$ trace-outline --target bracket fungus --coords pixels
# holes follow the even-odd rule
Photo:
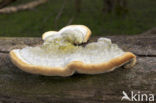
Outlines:
[[[98,42],[87,43],[85,46],[79,45],[85,43],[88,41],[91,34],[91,30],[87,27],[83,25],[71,25],[63,28],[59,31],[51,31],[45,32],[42,36],[43,41],[44,39],[44,43],[42,45],[34,47],[26,47],[22,49],[15,49],[11,51],[10,52],[10,56],[13,63],[22,70],[30,73],[43,75],[52,76],[70,76],[74,74],[76,72],[86,74],[97,74],[112,71],[116,68],[117,68],[124,65],[125,68],[131,68],[135,65],[136,61],[136,57],[133,53],[129,52],[125,52],[121,49],[115,44],[113,44],[109,38],[100,38],[96,41]]]

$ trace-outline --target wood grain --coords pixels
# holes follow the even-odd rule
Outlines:
[[[122,92],[123,90],[130,94],[130,90],[135,92],[140,91],[143,93],[151,93],[156,94],[156,50],[155,46],[156,42],[156,36],[149,36],[108,36],[113,42],[118,44],[122,48],[127,51],[131,51],[138,55],[137,58],[137,65],[132,69],[127,69],[119,68],[112,72],[96,75],[88,75],[76,74],[70,77],[62,78],[64,77],[51,77],[36,75],[29,74],[24,72],[20,70],[12,64],[9,58],[8,53],[11,49],[16,48],[22,48],[26,46],[31,46],[40,45],[43,41],[39,38],[0,38],[0,103],[59,103],[121,103]],[[94,41],[99,37],[93,37],[90,42]]]

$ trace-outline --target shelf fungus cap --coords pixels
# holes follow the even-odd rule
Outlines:
[[[136,61],[136,57],[133,53],[129,52],[125,52],[121,49],[115,44],[113,44],[109,38],[100,38],[95,42],[88,43],[84,46],[80,45],[74,45],[77,44],[82,44],[87,42],[88,41],[91,34],[91,30],[87,27],[83,25],[71,25],[65,27],[58,31],[51,31],[45,32],[42,36],[43,41],[44,39],[44,43],[42,45],[34,47],[26,47],[22,49],[15,49],[11,51],[10,52],[10,57],[12,62],[20,69],[26,72],[43,75],[50,76],[70,76],[74,74],[76,72],[84,74],[96,74],[113,71],[115,69],[121,66],[123,66],[126,68],[131,68],[135,65]]]
[[[74,42],[72,43],[79,44],[84,43],[88,41],[91,35],[91,31],[87,26],[83,25],[70,25],[68,26],[67,26],[63,28],[57,32],[58,31],[50,31],[46,32],[42,35],[42,39],[45,40],[50,39],[54,40],[52,39],[58,37],[67,38],[65,39],[69,41],[70,42]]]

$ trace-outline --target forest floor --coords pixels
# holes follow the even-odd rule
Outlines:
[[[82,24],[87,25],[92,31],[94,36],[95,35],[100,35],[98,36],[107,35],[117,35],[119,34],[132,35],[141,33],[151,28],[156,26],[156,10],[155,6],[156,4],[156,0],[128,0],[128,8],[129,10],[125,16],[116,16],[115,13],[109,14],[104,14],[102,11],[103,5],[102,0],[94,0],[94,2],[90,0],[83,0],[82,7],[82,9],[80,13],[76,13],[74,6],[74,0],[67,0],[64,4],[63,0],[49,0],[48,3],[42,5],[31,10],[23,11],[15,13],[9,14],[0,14],[0,36],[27,36],[36,37],[41,36],[42,33],[49,30],[58,30],[66,25],[73,24]],[[33,0],[16,0],[18,1],[12,4],[12,5],[16,5],[24,3]]]

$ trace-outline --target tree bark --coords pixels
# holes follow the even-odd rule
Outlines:
[[[113,11],[118,15],[125,14],[126,13],[128,9],[127,8],[127,1],[125,0],[103,0],[103,12],[106,13],[112,13]]]
[[[76,12],[80,13],[79,12],[81,11],[81,8],[82,0],[75,0],[75,8]]]
[[[103,0],[103,11],[107,13],[111,13],[113,10],[113,0]]]

